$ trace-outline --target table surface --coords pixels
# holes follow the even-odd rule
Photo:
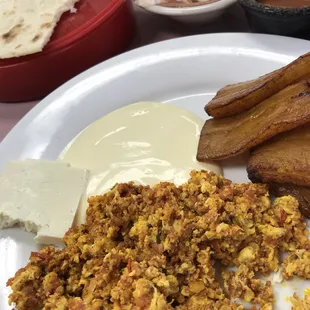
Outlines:
[[[248,25],[242,9],[236,4],[229,9],[223,16],[213,23],[205,26],[192,26],[181,24],[166,17],[153,14],[145,11],[139,8],[136,8],[137,27],[137,35],[130,49],[156,42],[179,37],[198,34],[224,32],[248,32]],[[0,103],[0,142],[5,136],[15,125],[37,102],[26,102],[24,103],[16,103],[12,104],[4,103]]]

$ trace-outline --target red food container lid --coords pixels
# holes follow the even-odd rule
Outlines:
[[[56,27],[49,43],[45,46],[42,52],[30,55],[14,58],[0,60],[0,101],[6,102],[23,101],[41,98],[45,96],[60,85],[75,75],[101,61],[123,51],[130,43],[134,35],[135,26],[133,9],[131,0],[81,0],[75,5],[76,13],[68,12],[64,13]]]

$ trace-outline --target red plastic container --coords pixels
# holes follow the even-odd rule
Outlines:
[[[51,39],[42,52],[31,55],[10,59],[0,60],[0,102],[16,102],[25,101],[42,98],[71,78],[90,67],[100,62],[125,50],[129,45],[134,37],[135,29],[133,6],[131,0],[80,0],[76,6],[78,13],[72,13],[68,12],[63,15]]]

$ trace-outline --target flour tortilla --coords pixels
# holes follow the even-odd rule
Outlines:
[[[39,52],[42,51],[43,47],[48,43],[55,28],[63,13],[73,9],[75,4],[79,0],[0,0],[0,59],[18,57]]]

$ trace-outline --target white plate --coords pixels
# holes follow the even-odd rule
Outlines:
[[[310,49],[310,42],[282,37],[248,34],[215,34],[190,37],[162,42],[132,51],[112,59],[92,68],[65,84],[46,98],[25,116],[3,141],[0,145],[0,170],[8,160],[28,158],[56,159],[62,150],[80,131],[100,117],[122,106],[139,101],[161,101],[181,106],[197,114],[203,118],[207,118],[203,108],[219,88],[225,85],[257,77],[286,64]],[[10,309],[7,305],[7,296],[9,291],[5,286],[6,280],[27,263],[30,252],[38,249],[32,240],[33,236],[17,228],[0,231],[0,310]],[[224,175],[236,182],[248,181],[245,170],[245,161],[242,157],[224,164]],[[310,285],[310,281],[299,281],[285,287],[280,285],[281,294],[278,298],[278,310],[290,309],[290,304],[283,299],[296,289],[303,294],[302,288]]]

